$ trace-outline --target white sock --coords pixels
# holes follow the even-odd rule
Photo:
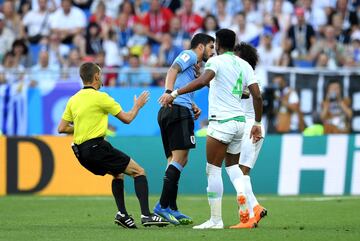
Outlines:
[[[206,170],[208,181],[207,192],[211,213],[211,220],[215,223],[223,222],[222,221],[222,205],[221,207],[223,192],[223,184],[221,172],[221,167],[218,167],[211,164],[207,163]]]
[[[253,192],[252,187],[250,176],[246,175],[244,175],[243,181],[244,179],[245,190],[247,195],[248,201],[249,201],[251,210],[253,210],[254,207],[259,204]]]
[[[231,181],[233,185],[236,190],[237,194],[237,196],[244,195],[245,195],[246,199],[246,205],[248,209],[250,218],[251,217],[255,216],[254,215],[252,208],[251,208],[247,192],[246,192],[244,176],[241,170],[237,164],[225,168]]]
[[[238,196],[244,194],[245,192],[245,188],[243,180],[243,174],[241,170],[237,164],[225,168],[230,179],[236,191]]]

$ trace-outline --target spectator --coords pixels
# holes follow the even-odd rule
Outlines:
[[[50,12],[54,12],[60,5],[61,4],[61,0],[46,0],[48,8],[48,9]],[[39,10],[39,7],[38,0],[31,0],[31,9],[35,11]]]
[[[327,21],[327,17],[325,12],[324,9],[313,6],[313,0],[300,0],[300,4],[303,9],[304,7],[305,13],[305,21],[311,25],[314,29],[317,32],[323,33],[323,29],[326,25]]]
[[[202,26],[203,20],[201,16],[193,12],[193,0],[184,0],[182,8],[178,11],[177,15],[178,15],[181,21],[181,26],[183,31],[184,31],[191,35],[198,29]]]
[[[359,23],[359,12],[356,12],[356,10],[354,6],[347,0],[337,0],[336,6],[336,10],[341,16],[343,20],[342,22],[343,24],[343,28],[341,29],[354,29]],[[360,4],[358,3],[357,3],[358,5]],[[351,1],[354,2],[356,1]]]
[[[134,5],[130,0],[124,0],[122,4],[121,4],[119,8],[119,12],[118,16],[121,15],[122,15],[126,17],[126,27],[129,28],[131,28],[135,25],[133,24],[141,23],[141,19],[136,15]]]
[[[204,17],[212,13],[213,10],[216,6],[216,0],[212,0],[202,1],[196,0],[198,1],[194,1],[194,12],[198,14],[203,17]]]
[[[61,0],[61,7],[52,14],[50,16],[50,27],[52,31],[59,33],[60,38],[62,42],[67,44],[71,44],[73,39],[75,35],[80,34],[83,32],[86,26],[86,18],[82,10],[76,7],[72,6],[72,0]]]
[[[293,7],[290,2],[282,0],[273,0],[275,1],[268,1],[269,4],[269,2],[271,3],[272,2],[272,7],[270,11],[268,12],[271,13],[276,17],[279,23],[280,27],[280,31],[285,34],[290,26],[291,22],[291,17],[290,17],[293,12]]]
[[[170,34],[169,33],[165,33],[163,36],[163,38],[159,51],[159,65],[164,67],[168,67],[171,66],[171,65],[175,59],[180,53],[183,50],[177,47],[173,44],[173,40]]]
[[[256,2],[249,0],[243,0],[243,10],[246,16],[246,22],[248,23],[252,23],[258,26],[261,26],[263,22],[263,14],[260,13],[256,8]]]
[[[100,51],[102,52],[97,53],[95,57],[95,63],[96,63],[103,69],[102,73],[103,77],[102,75],[103,82],[105,86],[116,86],[116,81],[118,76],[118,72],[116,67],[106,66],[105,63],[105,56],[106,56],[104,51]]]
[[[121,51],[124,55],[127,55],[127,44],[130,39],[133,35],[133,31],[131,27],[129,27],[128,22],[128,18],[130,17],[123,13],[120,13],[117,18],[114,26],[117,37],[118,45]]]
[[[50,31],[49,20],[49,16],[50,12],[48,11],[47,4],[47,0],[38,0],[38,4],[39,6],[38,10],[32,10],[27,13],[24,17],[22,21],[24,29],[23,31],[26,35],[26,39],[30,41],[33,44],[38,44],[42,37],[47,36],[49,35]]]
[[[39,54],[39,60],[38,64],[31,68],[30,80],[31,86],[38,86],[42,94],[45,95],[51,92],[54,88],[59,77],[60,70],[59,66],[55,65],[49,65],[49,56],[47,52],[48,51],[41,51]]]
[[[122,68],[119,74],[119,81],[120,85],[125,86],[149,86],[152,82],[152,80],[151,73],[146,69],[140,65],[140,61],[139,56],[135,55],[130,55],[129,60],[129,66],[126,66]]]
[[[262,35],[261,39],[261,43],[259,47],[258,48],[258,52],[260,60],[259,63],[259,68],[264,68],[276,65],[278,62],[282,53],[282,51],[281,47],[272,45],[272,39],[273,35],[271,30],[265,28]]]
[[[291,47],[292,55],[294,58],[298,58],[302,59],[306,58],[311,47],[315,42],[316,41],[315,34],[314,30],[311,25],[306,22],[305,19],[304,15],[305,13],[304,9],[299,7],[295,9],[296,20],[297,20],[296,24],[292,25],[288,31],[286,36],[290,39],[291,43]]]
[[[348,47],[346,56],[350,57],[353,64],[351,65],[354,66],[360,66],[360,30],[356,30],[351,36],[351,43]]]
[[[104,24],[108,25],[112,23],[112,18],[106,15],[106,10],[105,12],[106,7],[104,2],[103,1],[99,1],[94,13],[90,16],[89,22],[92,23],[96,23],[100,26],[104,25]]]
[[[326,91],[326,96],[322,104],[321,118],[324,124],[324,129],[326,134],[335,133],[350,133],[350,123],[352,116],[352,111],[350,107],[350,99],[343,97],[341,87],[339,82],[333,81],[328,84]]]
[[[329,60],[328,64],[329,68],[334,69],[338,67],[338,66],[342,66],[344,62],[344,46],[340,43],[337,42],[335,34],[334,27],[330,25],[329,25],[325,27],[325,38],[321,40],[316,42],[312,47],[310,51],[310,57],[309,57],[311,61],[315,61],[318,57],[320,53],[324,53],[328,56]]]
[[[169,31],[173,39],[173,44],[177,47],[181,49],[188,49],[187,47],[189,46],[190,42],[190,35],[181,28],[181,25],[180,18],[176,17],[173,17],[170,23],[170,31]]]
[[[169,30],[170,25],[170,21],[173,16],[173,13],[168,9],[161,6],[159,0],[151,0],[150,8],[149,12],[146,13],[143,19],[143,22],[146,28],[146,33],[149,38],[153,41],[160,43],[162,38],[162,34],[168,32]]]
[[[263,28],[271,30],[273,36],[272,41],[273,46],[281,46],[284,40],[283,35],[280,31],[280,26],[277,17],[269,13],[265,13],[264,17],[263,18],[264,22],[263,23]]]
[[[25,67],[29,67],[32,66],[32,60],[28,50],[28,48],[25,42],[26,41],[22,39],[18,39],[14,41],[12,45],[12,50],[11,50],[14,56],[14,61],[19,64]]]
[[[62,66],[66,65],[66,60],[68,57],[70,52],[70,48],[68,45],[61,43],[60,37],[59,33],[55,32],[52,32],[49,37],[45,43],[42,43],[43,47],[41,47],[47,49],[49,56],[49,65],[52,66]]]
[[[318,56],[318,57],[316,61],[316,67],[319,68],[329,68],[329,59],[327,55],[328,54],[322,53],[321,52]]]
[[[219,25],[220,28],[229,28],[232,26],[233,16],[230,15],[226,10],[226,0],[217,0],[216,5],[216,13],[213,14],[217,17],[217,18]]]
[[[68,76],[69,80],[76,82],[80,82],[81,81],[79,75],[79,68],[82,62],[80,51],[76,48],[74,48],[70,50],[69,56],[64,67],[64,69],[68,72]]]
[[[91,5],[90,9],[91,13],[94,13],[99,3],[102,2],[105,4],[105,15],[111,17],[109,18],[115,19],[118,13],[118,11],[120,4],[124,1],[122,0],[94,0]]]
[[[302,132],[305,128],[303,116],[300,110],[299,98],[296,91],[287,86],[286,82],[283,76],[276,76],[273,80],[273,84],[276,90],[275,93],[275,98],[274,107],[276,114],[276,118],[275,123],[276,131],[280,133],[295,133]]]
[[[218,29],[219,31],[219,27],[220,28],[216,18],[214,15],[208,14],[210,15],[206,15],[204,18],[203,24],[201,29],[198,30],[194,35],[199,32],[207,34],[215,38],[215,34]]]
[[[151,49],[151,45],[148,43],[143,46],[142,54],[140,58],[140,61],[143,66],[148,67],[156,67],[158,64],[158,57],[153,53],[152,53]]]
[[[11,50],[13,42],[14,42],[15,38],[15,34],[7,27],[6,26],[5,21],[5,17],[0,11],[0,61],[3,62],[3,58],[5,54],[6,53]]]
[[[73,2],[74,6],[75,6],[81,9],[86,12],[87,11],[89,11],[91,5],[93,0],[73,0]]]
[[[102,51],[102,48],[103,40],[102,40],[100,32],[101,32],[100,26],[96,23],[90,23],[87,28],[86,35],[86,55],[94,56],[95,55],[101,51]]]
[[[25,70],[24,66],[20,65],[19,63],[15,61],[15,57],[13,53],[12,52],[8,52],[4,55],[3,60],[4,74],[4,78],[8,84],[11,84],[21,82],[24,80]]]
[[[351,28],[345,29],[343,29],[343,19],[341,15],[342,14],[333,14],[331,17],[331,24],[334,28],[336,38],[339,43],[344,44],[348,44],[350,41]]]
[[[123,59],[118,46],[115,32],[108,26],[103,26],[103,49],[105,53],[105,66],[110,67],[116,67],[120,66],[123,62]]]
[[[140,24],[135,24],[133,30],[134,30],[134,34],[130,37],[127,43],[127,46],[130,50],[130,52],[138,52],[139,56],[141,54],[142,46],[146,44],[148,41],[148,39],[146,35],[145,36],[145,31],[144,26]]]
[[[23,30],[21,19],[20,15],[15,11],[15,5],[14,1],[9,0],[5,0],[3,3],[2,7],[3,13],[5,17],[5,26],[11,30],[15,36],[16,38],[20,38],[24,35]]]
[[[236,15],[235,20],[235,24],[230,28],[237,34],[238,40],[240,43],[242,41],[247,43],[251,43],[255,46],[257,46],[260,33],[261,32],[259,28],[254,24],[249,22],[248,24],[246,21],[246,16],[244,12],[240,12]]]

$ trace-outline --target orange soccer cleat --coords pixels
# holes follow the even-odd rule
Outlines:
[[[267,215],[267,209],[266,209],[258,204],[258,206],[257,204],[254,208],[254,217],[257,223],[264,217]]]
[[[239,224],[228,227],[231,229],[248,229],[255,228],[257,227],[257,223],[255,217],[251,218],[246,222],[245,223],[241,222]]]

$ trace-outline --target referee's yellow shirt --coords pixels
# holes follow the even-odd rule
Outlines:
[[[92,88],[85,88],[78,92],[69,99],[62,117],[66,121],[74,123],[74,143],[78,145],[86,141],[94,138],[103,137],[106,135],[106,131],[108,127],[108,114],[115,116],[122,110],[121,105],[106,93],[98,91]]]

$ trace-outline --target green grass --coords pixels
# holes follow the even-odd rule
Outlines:
[[[6,196],[0,198],[0,240],[8,241],[17,240],[44,240],[49,241],[62,240],[120,240],[125,241],[142,240],[147,241],[180,240],[193,241],[204,240],[208,241],[217,240],[229,241],[234,240],[312,240],[348,240],[360,241],[360,197],[339,197],[333,198],[321,197],[315,198],[311,196],[293,197],[260,196],[259,200],[269,210],[268,217],[262,220],[258,228],[251,230],[192,230],[191,226],[169,226],[165,228],[143,228],[138,222],[139,230],[126,230],[117,226],[113,222],[113,217],[115,213],[115,205],[112,197],[50,197],[28,196]],[[209,209],[206,197],[200,196],[184,196],[179,198],[180,207],[183,212],[192,216],[196,224],[203,222],[209,217]],[[223,218],[225,226],[229,226],[238,222],[234,197],[226,196],[223,202]],[[126,198],[128,212],[133,214],[137,222],[139,221],[139,209],[137,200],[133,195]],[[153,196],[150,201],[152,206],[156,200]]]

